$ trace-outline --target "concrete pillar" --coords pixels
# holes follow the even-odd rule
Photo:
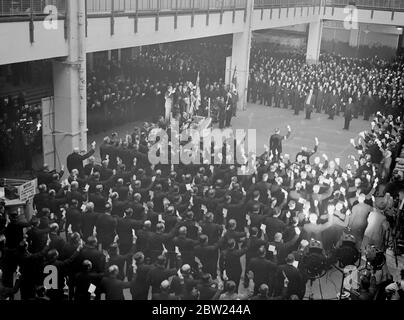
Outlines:
[[[349,46],[352,47],[357,47],[359,46],[360,36],[360,32],[359,28],[357,29],[351,29],[350,31]]]
[[[117,56],[119,62],[121,62],[122,56],[122,49],[118,49]]]
[[[322,20],[318,20],[318,21],[310,23],[308,32],[307,49],[306,59],[307,63],[311,64],[315,64],[318,63],[320,54],[321,44],[322,34],[323,24]]]
[[[243,32],[233,34],[232,56],[231,63],[231,77],[230,81],[232,81],[233,75],[236,69],[237,89],[239,97],[238,102],[238,110],[245,110],[247,105],[248,80],[249,74],[250,55],[252,32],[251,28],[252,16],[254,5],[254,0],[247,0],[247,14]]]
[[[69,54],[64,61],[53,61],[54,112],[55,122],[55,145],[57,150],[57,154],[62,164],[65,164],[67,155],[71,153],[74,148],[80,148],[81,151],[87,150],[87,117],[86,94],[86,65],[85,42],[85,8],[84,1],[80,0],[72,0],[68,2],[68,14],[70,18],[70,23],[68,29],[68,34]]]
[[[112,50],[109,50],[107,51],[108,55],[108,61],[111,61],[112,59]]]

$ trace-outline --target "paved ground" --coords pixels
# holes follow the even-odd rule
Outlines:
[[[348,155],[352,154],[356,151],[349,142],[351,138],[356,137],[359,132],[369,128],[369,121],[364,121],[362,117],[351,121],[350,130],[342,130],[344,123],[344,118],[336,116],[334,120],[329,120],[327,115],[321,114],[313,113],[310,120],[306,120],[304,112],[300,112],[300,115],[295,116],[293,111],[289,109],[282,109],[266,107],[261,105],[250,104],[246,111],[239,112],[238,116],[232,120],[233,127],[246,129],[249,128],[257,130],[257,150],[258,154],[264,151],[264,144],[269,145],[269,136],[274,133],[275,128],[279,128],[282,135],[287,133],[286,125],[290,125],[292,129],[292,133],[289,139],[283,143],[283,152],[295,157],[296,153],[304,146],[310,148],[314,148],[314,138],[318,137],[320,144],[319,143],[318,155],[325,153],[331,159],[337,157],[341,158],[341,163],[345,163],[343,159],[347,159]]]
[[[281,128],[281,134],[287,134],[286,126],[290,125],[292,129],[292,133],[290,137],[283,145],[284,153],[289,153],[293,158],[303,145],[309,148],[314,148],[314,138],[317,136],[320,142],[318,155],[327,154],[330,159],[337,157],[341,158],[341,163],[344,163],[348,156],[356,151],[349,143],[350,138],[356,137],[359,132],[369,128],[369,121],[362,121],[362,117],[352,120],[349,131],[342,130],[344,123],[343,117],[336,116],[334,120],[328,120],[328,115],[313,113],[311,120],[305,120],[305,115],[302,111],[298,116],[293,115],[293,111],[284,109],[272,108],[254,104],[249,104],[246,111],[239,111],[237,117],[233,118],[232,125],[234,129],[255,129],[257,134],[257,154],[264,152],[264,144],[269,144],[269,136],[273,133],[275,128]],[[96,141],[98,147],[102,142],[102,138],[114,132],[123,135],[127,133],[131,133],[136,123],[128,123],[116,128],[88,137],[88,143]],[[98,150],[96,156],[100,157]]]

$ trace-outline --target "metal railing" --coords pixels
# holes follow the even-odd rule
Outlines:
[[[321,4],[321,0],[255,0],[254,4],[255,8],[261,8],[282,7],[292,7],[296,6],[300,7],[311,6],[320,6]]]
[[[400,10],[400,11],[404,10],[404,0],[355,0],[357,1],[349,0],[325,0],[326,6],[341,6],[354,5],[360,9],[387,10]]]
[[[35,15],[41,15],[48,14],[52,8],[46,6],[53,6],[57,8],[58,15],[64,15],[66,11],[66,0],[0,0],[0,17],[21,17]]]
[[[113,10],[115,12],[129,13],[132,12],[149,12],[180,11],[217,10],[228,10],[236,8],[237,9],[245,9],[248,0],[87,0],[87,12],[90,14],[105,13],[109,13]]]

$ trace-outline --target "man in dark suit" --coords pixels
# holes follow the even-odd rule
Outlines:
[[[83,175],[84,172],[83,161],[91,156],[95,153],[95,143],[94,141],[91,145],[91,150],[85,154],[80,156],[80,152],[79,148],[74,148],[73,153],[69,154],[66,161],[67,167],[70,173],[74,168],[78,170],[80,175]]]
[[[112,210],[111,206],[108,202],[105,206],[105,213],[99,215],[95,225],[98,238],[101,243],[103,250],[107,250],[114,240],[116,234],[117,218],[111,215],[111,210]]]
[[[275,161],[279,160],[279,158],[282,152],[282,141],[288,139],[291,133],[291,129],[289,125],[287,126],[288,132],[286,136],[284,136],[280,135],[280,132],[279,128],[275,129],[275,134],[271,135],[269,142],[269,147],[273,157],[273,161]]]
[[[277,268],[277,265],[273,262],[267,259],[266,258],[267,249],[262,245],[258,250],[258,256],[251,259],[247,266],[247,271],[253,271],[254,275],[255,292],[258,293],[258,288],[263,284],[267,284],[271,289]]]
[[[184,264],[188,264],[192,267],[195,267],[195,259],[194,248],[198,243],[198,241],[196,240],[191,239],[187,237],[187,229],[184,225],[178,229],[178,236],[173,239],[173,244],[178,247],[178,248],[181,253],[183,261]]]
[[[349,130],[350,120],[351,122],[352,117],[352,113],[354,109],[354,105],[352,101],[352,97],[349,97],[348,102],[348,103],[346,106],[344,114],[345,121],[344,124],[344,130]]]
[[[281,295],[283,291],[284,282],[286,277],[288,280],[288,288],[286,298],[289,299],[292,295],[296,295],[302,300],[305,294],[306,284],[301,273],[297,268],[293,266],[295,259],[293,254],[289,254],[286,260],[286,264],[279,266],[278,271],[275,278],[276,284],[276,295]]]
[[[315,97],[313,93],[313,89],[310,89],[310,90],[307,96],[305,101],[306,119],[311,119],[311,114],[313,110],[315,102]]]
[[[167,263],[165,256],[161,255],[157,258],[157,260],[155,265],[147,274],[146,281],[147,291],[151,285],[152,289],[152,293],[153,295],[161,292],[161,286],[160,288],[161,283],[165,280],[168,280],[168,278],[177,274],[177,269],[175,268],[170,269],[166,269],[166,261]]]
[[[95,287],[98,287],[104,273],[97,273],[93,272],[92,267],[92,263],[88,260],[84,260],[81,267],[82,267],[81,271],[76,274],[74,281],[75,285],[74,296],[74,301],[87,301],[91,300],[91,294],[88,289],[92,283]]]
[[[67,210],[66,211],[66,233],[69,226],[70,224],[72,232],[79,232],[80,234],[81,229],[82,217],[82,213],[79,207],[78,206],[78,202],[76,199],[72,199],[71,204]]]
[[[95,163],[95,158],[96,157],[92,156],[88,158],[88,165],[87,163],[84,167],[84,175],[86,176],[90,176],[95,172],[100,172],[101,168],[101,166]]]
[[[232,238],[227,241],[227,248],[221,252],[220,259],[220,269],[222,273],[226,272],[228,279],[235,282],[237,289],[239,286],[242,269],[240,259],[240,257],[244,255],[248,250],[248,246],[244,246],[241,250],[237,248],[235,239]]]
[[[365,121],[368,121],[371,114],[372,114],[374,107],[374,101],[373,96],[371,91],[369,89],[368,95],[364,94],[362,100],[363,100],[364,118]]]
[[[328,119],[334,120],[334,117],[338,107],[339,101],[339,97],[335,89],[333,89],[332,92],[332,94],[329,94],[329,100],[328,98],[329,106],[328,111],[329,117]]]
[[[132,282],[128,282],[124,281],[118,279],[119,269],[117,265],[113,265],[108,268],[108,272],[106,276],[102,278],[99,288],[99,293],[105,293],[105,300],[125,300],[123,293],[123,289],[130,288],[133,284]]]
[[[105,270],[105,265],[106,261],[105,257],[103,253],[97,249],[98,245],[97,238],[90,236],[87,240],[86,244],[81,251],[79,256],[78,259],[78,264],[81,265],[85,260],[89,260],[94,268],[92,270],[96,273],[103,273]]]
[[[132,300],[147,300],[149,288],[147,284],[147,276],[150,270],[152,270],[154,266],[146,263],[144,261],[145,258],[143,252],[137,252],[133,257],[136,264],[133,268],[133,273],[136,274],[135,280],[130,290],[132,296]]]
[[[125,211],[124,217],[117,219],[116,232],[119,238],[119,246],[120,254],[127,254],[130,250],[132,246],[133,240],[133,231],[140,228],[143,224],[143,221],[133,219],[133,209],[128,207]]]
[[[97,220],[99,213],[94,212],[94,204],[90,201],[86,206],[85,212],[83,213],[82,217],[81,232],[82,230],[83,239],[87,239],[89,237],[93,235],[93,230]]]
[[[204,217],[205,221],[201,224],[202,230],[202,234],[207,235],[208,239],[208,245],[212,245],[218,242],[223,229],[223,226],[214,222],[214,214],[210,212],[208,212]]]
[[[209,241],[208,236],[202,234],[199,238],[200,244],[195,247],[195,255],[200,261],[202,265],[202,271],[210,274],[214,279],[217,274],[218,250],[221,245],[221,240],[215,244],[209,246]]]

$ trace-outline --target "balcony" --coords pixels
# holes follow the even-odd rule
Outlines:
[[[390,11],[404,11],[404,0],[358,0],[354,1],[350,0],[325,0],[325,4],[328,6],[343,7],[350,5],[354,5],[359,9],[375,10]]]
[[[322,0],[255,0],[254,5],[256,9],[267,8],[278,8],[303,7],[307,7],[320,6],[322,2]]]
[[[31,19],[36,20],[39,16],[41,20],[45,16],[51,13],[54,8],[56,8],[58,17],[63,18],[66,12],[66,0],[45,0],[47,1],[39,0],[0,0],[0,17],[1,21],[10,21],[29,20]]]
[[[88,15],[109,14],[112,12],[115,14],[133,14],[135,13],[139,15],[156,14],[166,14],[185,13],[203,11],[222,11],[246,9],[247,0],[111,0],[87,0],[86,3]]]

